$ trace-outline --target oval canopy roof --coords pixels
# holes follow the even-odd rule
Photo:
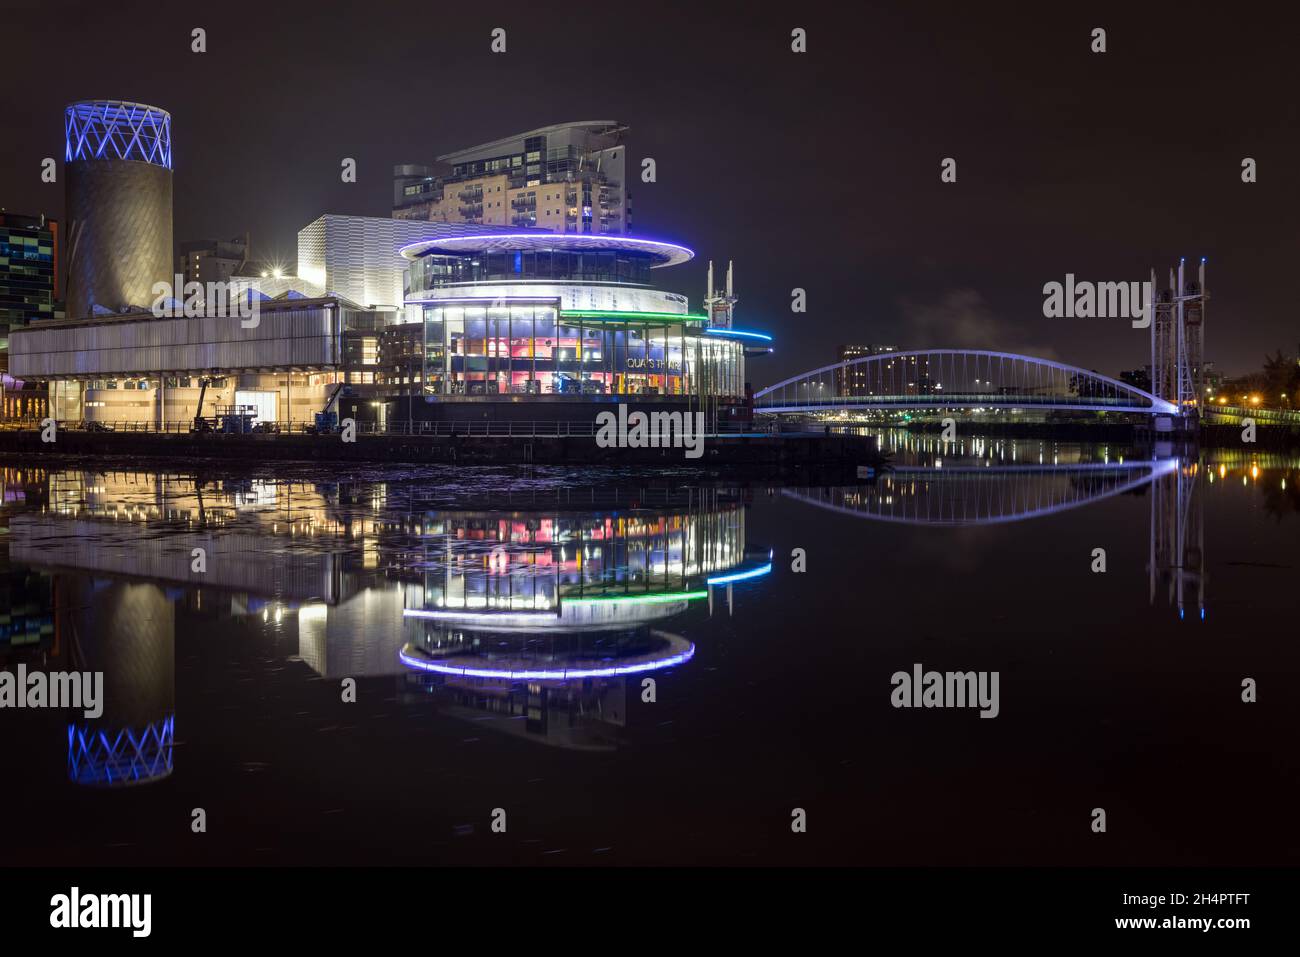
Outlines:
[[[448,236],[419,241],[402,247],[400,252],[403,257],[413,260],[422,256],[444,254],[455,255],[479,253],[556,249],[575,250],[612,250],[633,251],[656,259],[652,269],[686,262],[694,257],[694,252],[683,245],[638,237],[606,235],[545,233],[538,232]]]

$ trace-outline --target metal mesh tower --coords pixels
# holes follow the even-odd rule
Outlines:
[[[1151,303],[1152,393],[1175,404],[1182,415],[1199,415],[1204,395],[1204,366],[1203,341],[1206,302],[1208,298],[1205,285],[1206,260],[1202,257],[1197,280],[1189,281],[1186,276],[1185,260],[1181,258],[1176,271],[1171,268],[1168,288],[1157,292],[1155,270],[1151,272]]]
[[[172,280],[172,163],[170,114],[156,107],[121,101],[98,100],[73,103],[65,109],[66,208],[69,221],[67,311],[68,318],[85,318],[98,308],[116,312],[130,305],[146,307],[155,299],[152,286]]]

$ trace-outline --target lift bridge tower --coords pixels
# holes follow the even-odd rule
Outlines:
[[[1206,259],[1202,256],[1196,280],[1188,279],[1184,258],[1180,258],[1177,270],[1170,268],[1168,288],[1158,290],[1154,268],[1151,272],[1150,289],[1151,376],[1152,394],[1176,404],[1184,422],[1197,420],[1201,413],[1204,391],[1204,334],[1206,303],[1209,297],[1206,288]]]
[[[733,264],[730,260],[727,267],[725,285],[724,289],[715,289],[714,284],[713,262],[709,261],[706,294],[704,301],[705,312],[708,318],[707,323],[709,328],[731,329],[735,305],[738,300],[734,293],[733,274]]]

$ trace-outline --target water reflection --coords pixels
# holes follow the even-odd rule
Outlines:
[[[67,727],[67,775],[79,785],[115,786],[161,780],[172,773],[177,715],[175,661],[177,634],[248,631],[269,641],[272,655],[324,678],[390,678],[401,702],[511,736],[582,751],[618,749],[635,730],[643,678],[692,663],[713,616],[730,611],[737,588],[762,585],[775,560],[769,543],[750,541],[746,520],[753,493],[726,485],[704,488],[626,476],[413,470],[392,478],[331,479],[323,471],[276,479],[206,478],[179,472],[5,469],[0,472],[0,666],[104,672],[106,705],[102,717]],[[1101,504],[1117,496],[1144,496],[1149,504],[1148,598],[1189,618],[1205,618],[1207,605],[1206,496],[1217,484],[1256,488],[1262,508],[1277,518],[1300,511],[1300,457],[1232,450],[1162,458],[1106,446],[1059,446],[1049,442],[969,439],[957,444],[922,437],[893,441],[896,465],[872,482],[838,488],[792,487],[780,491],[784,500],[831,511],[845,520],[846,552],[870,538],[870,522],[949,528],[1015,524]]]
[[[1177,459],[1120,463],[1079,463],[1064,465],[975,465],[897,466],[869,485],[835,488],[796,488],[783,490],[789,497],[856,518],[920,525],[983,525],[1017,521],[1066,510],[1138,489],[1180,470]]]
[[[172,771],[174,645],[177,618],[259,623],[291,640],[295,657],[322,678],[399,676],[404,697],[416,696],[457,717],[469,711],[521,719],[504,730],[566,747],[611,747],[610,730],[626,721],[627,680],[690,662],[696,646],[669,623],[698,606],[712,614],[712,589],[726,590],[770,571],[771,550],[748,545],[744,531],[748,491],[726,488],[565,486],[561,489],[500,489],[508,507],[473,509],[423,508],[432,476],[405,483],[239,480],[205,481],[180,473],[70,471],[7,474],[7,580],[27,597],[13,602],[7,651],[38,646],[66,667],[106,672],[109,705],[100,721],[68,727],[69,776],[81,784],[125,784],[161,779]]]

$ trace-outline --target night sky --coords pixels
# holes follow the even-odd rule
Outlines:
[[[223,4],[4,2],[0,207],[63,217],[63,186],[40,183],[41,158],[63,156],[62,107],[83,97],[136,100],[166,108],[173,115],[176,241],[252,234],[255,257],[294,261],[297,230],[323,212],[389,215],[392,166],[560,121],[616,119],[630,126],[630,156],[657,160],[658,183],[631,183],[636,233],[683,242],[698,252],[694,263],[662,272],[663,284],[701,303],[706,260],[736,260],[739,326],[774,332],[778,352],[748,368],[756,386],[832,361],[840,341],[992,348],[1054,357],[1113,374],[1148,361],[1149,335],[1117,319],[1045,319],[1042,284],[1073,274],[1094,281],[1141,281],[1154,264],[1162,277],[1179,255],[1210,258],[1207,357],[1231,375],[1258,368],[1266,351],[1296,352],[1300,329],[1293,300],[1298,158],[1295,37],[1290,25],[1251,5],[1092,3],[1038,9],[1027,4],[737,5],[724,14],[701,4],[227,3]],[[951,155],[959,163],[957,184],[940,183],[940,160]],[[809,53],[790,53],[790,30],[808,29]],[[207,29],[208,53],[190,53],[190,29]],[[342,157],[358,160],[358,183],[340,183]],[[489,52],[492,28],[507,29],[508,53]],[[1106,28],[1108,53],[1090,53],[1091,29]],[[808,313],[789,310],[794,286],[808,290]],[[1258,183],[1241,183],[1241,160],[1258,160]]]

